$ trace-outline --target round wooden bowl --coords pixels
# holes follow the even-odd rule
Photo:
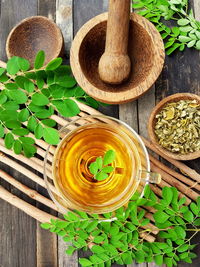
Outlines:
[[[155,134],[154,129],[156,122],[156,116],[165,105],[171,102],[177,102],[183,99],[186,100],[197,100],[200,104],[200,96],[194,94],[186,93],[176,93],[178,94],[174,94],[165,98],[156,105],[154,109],[153,109],[148,122],[148,130],[149,136],[152,142],[158,150],[167,156],[173,159],[180,160],[190,160],[195,159],[200,157],[200,151],[192,152],[194,153],[182,154],[184,155],[171,152],[161,146],[158,142],[157,138]]]
[[[33,16],[23,20],[17,25],[12,29],[8,36],[6,43],[6,51],[8,58],[15,56],[23,57],[29,60],[32,67],[34,62],[35,56],[39,50],[43,50],[46,56],[45,63],[46,64],[53,59],[61,55],[64,50],[64,45],[62,33],[58,27],[54,22],[47,18],[42,16]]]
[[[99,77],[98,68],[99,60],[105,49],[106,31],[108,13],[104,13],[95,17],[86,23],[78,32],[73,41],[70,54],[70,61],[73,73],[78,83],[89,95],[98,100],[106,103],[115,104],[125,103],[138,98],[146,92],[154,83],[158,77],[163,67],[165,55],[163,43],[161,36],[152,23],[143,17],[136,14],[132,13],[130,17],[129,43],[128,48],[128,52],[132,66],[131,73],[128,80],[119,85],[113,85],[104,83]]]

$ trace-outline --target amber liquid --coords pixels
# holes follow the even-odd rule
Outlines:
[[[126,194],[135,187],[137,183],[135,179],[137,171],[141,164],[139,155],[132,155],[134,151],[137,154],[137,150],[130,141],[127,135],[123,133],[120,129],[101,123],[96,123],[80,127],[66,136],[62,141],[54,157],[54,163],[53,174],[55,186],[65,200],[69,202],[70,208],[74,208],[87,211],[96,212],[107,207],[109,208],[116,205],[116,201],[120,207],[120,205],[126,197]],[[95,161],[96,157],[102,156],[110,149],[116,151],[116,158],[112,164],[115,169],[109,176],[108,178],[102,181],[98,181],[94,179],[88,168],[91,162]]]

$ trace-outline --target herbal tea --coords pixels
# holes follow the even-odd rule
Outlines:
[[[82,210],[89,209],[94,213],[95,208],[107,207],[111,208],[118,201],[120,205],[127,196],[127,193],[137,188],[137,180],[135,179],[138,169],[140,169],[141,165],[140,157],[137,149],[126,134],[118,128],[102,123],[94,123],[80,127],[66,135],[57,149],[54,159],[53,174],[55,186],[65,200],[70,202],[70,208],[74,208]],[[100,181],[94,179],[94,175],[89,171],[90,164],[95,161],[97,157],[101,156],[103,157],[108,150],[112,150],[116,152],[116,158],[110,165],[114,166],[114,171],[109,174],[107,179]]]

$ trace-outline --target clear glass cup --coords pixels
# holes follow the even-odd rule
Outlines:
[[[150,163],[148,154],[145,145],[137,133],[127,124],[117,119],[102,115],[80,117],[66,124],[60,131],[61,140],[57,147],[49,146],[46,152],[44,163],[44,177],[49,194],[57,206],[64,212],[75,209],[91,213],[96,213],[100,214],[113,211],[127,203],[137,189],[142,197],[146,183],[159,183],[161,178],[160,174],[150,172]],[[111,165],[114,167],[114,171],[110,174],[108,178],[102,181],[96,181],[89,171],[89,166],[98,156],[102,156],[110,149],[115,150],[116,154],[116,158]]]

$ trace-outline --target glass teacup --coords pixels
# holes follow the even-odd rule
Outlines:
[[[150,163],[147,151],[139,135],[129,126],[125,123],[117,119],[102,115],[90,116],[80,117],[64,126],[60,131],[61,140],[57,148],[50,146],[47,150],[45,158],[44,171],[45,180],[50,196],[60,209],[64,212],[70,209],[74,209],[91,213],[105,213],[113,211],[127,203],[136,190],[142,195],[146,184],[151,183],[160,183],[160,174],[150,172]],[[114,169],[105,180],[97,181],[92,174],[89,169],[90,164],[95,161],[97,157],[103,157],[108,150],[114,150],[116,155],[114,161],[110,164]]]

